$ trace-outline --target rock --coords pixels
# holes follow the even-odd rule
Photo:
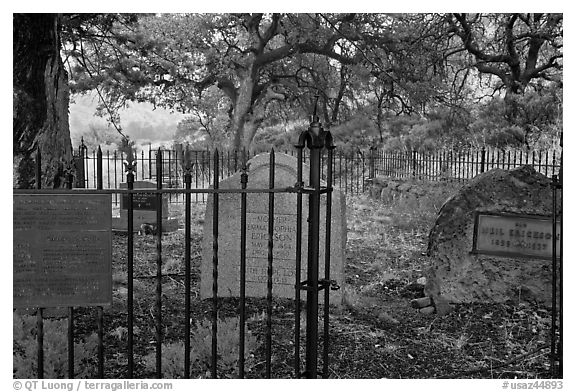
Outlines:
[[[423,314],[428,315],[432,314],[436,311],[435,310],[434,306],[430,306],[426,307],[419,309],[419,312]]]
[[[421,298],[415,299],[411,301],[411,306],[414,308],[418,309],[428,307],[428,306],[432,306],[432,299],[429,297],[423,297]]]
[[[425,294],[432,297],[435,303],[443,312],[448,311],[449,303],[488,302],[504,302],[510,300],[537,301],[551,306],[551,260],[540,257],[522,257],[511,255],[492,255],[472,253],[476,213],[523,214],[530,216],[552,216],[552,201],[551,180],[538,173],[530,166],[523,166],[511,171],[496,169],[478,175],[445,202],[429,235],[428,254],[432,259],[432,266],[426,274]],[[439,296],[443,297],[447,301],[439,300]]]

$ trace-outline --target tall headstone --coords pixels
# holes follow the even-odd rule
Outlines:
[[[536,171],[529,165],[510,171],[495,168],[474,178],[444,204],[430,233],[428,249],[432,267],[428,272],[425,294],[442,302],[477,302],[536,301],[550,305],[552,286],[552,199],[551,180]],[[558,222],[557,231],[559,237],[561,226]],[[560,253],[560,243],[557,237],[557,248]]]
[[[297,193],[274,193],[273,295],[282,298],[294,298],[295,294],[297,202]],[[219,195],[218,244],[218,295],[222,297],[239,296],[240,280],[241,208],[241,197],[239,193],[223,193]],[[247,193],[246,295],[252,297],[266,297],[267,289],[268,243],[268,193]],[[346,224],[345,199],[341,192],[334,190],[332,197],[330,252],[330,278],[343,288],[346,238]],[[211,194],[207,202],[202,249],[201,280],[201,298],[212,297],[213,245],[213,198]],[[297,158],[278,152],[275,156],[275,188],[293,187],[296,183],[297,175]],[[269,175],[271,168],[269,162],[269,153],[254,156],[249,162],[248,188],[268,189],[269,184]],[[308,228],[308,195],[302,195],[302,249],[301,281],[306,280],[307,270]],[[326,241],[326,195],[321,196],[321,206],[319,279],[324,279],[324,272]],[[241,189],[240,172],[219,182],[220,189]],[[330,303],[340,304],[343,289],[330,291]],[[303,171],[304,182],[308,185],[309,167],[304,164]],[[301,298],[306,299],[306,291],[301,291]],[[324,294],[320,292],[319,298],[322,302]]]

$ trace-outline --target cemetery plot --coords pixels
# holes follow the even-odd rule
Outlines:
[[[42,307],[110,305],[112,300],[111,269],[111,196],[100,194],[61,194],[42,195],[13,195],[13,307]]]

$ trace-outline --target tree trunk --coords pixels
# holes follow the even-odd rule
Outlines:
[[[250,64],[246,70],[242,73],[239,87],[237,90],[237,94],[232,119],[232,132],[234,135],[234,146],[237,150],[243,147],[248,148],[251,140],[247,140],[244,134],[246,121],[248,120],[250,110],[252,109],[252,99],[255,83],[256,74],[254,65]]]
[[[63,173],[65,166],[71,163],[72,151],[68,119],[69,91],[66,73],[60,55],[59,18],[58,14],[13,14],[13,184],[14,188],[32,188],[36,186],[35,173],[35,163],[36,151],[40,147],[42,158],[42,188],[58,188],[64,186]]]

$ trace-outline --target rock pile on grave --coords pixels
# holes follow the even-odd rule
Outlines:
[[[552,197],[551,180],[527,165],[513,170],[493,169],[474,178],[444,203],[429,236],[428,255],[431,259],[431,268],[427,271],[425,293],[430,300],[422,299],[412,306],[419,308],[434,307],[437,313],[449,312],[451,303],[500,303],[509,301],[536,302],[551,306],[552,278],[552,258],[540,255],[532,256],[521,255],[522,252],[508,252],[520,243],[509,241],[522,235],[523,246],[551,248],[551,223],[537,223],[546,228],[533,236],[529,229],[522,231],[524,223],[515,223],[515,219],[522,222],[521,217],[551,219],[552,213]],[[473,250],[475,242],[475,221],[478,214],[496,215],[496,219],[501,219],[506,229],[495,228],[502,241],[492,239],[493,254],[484,254]],[[490,229],[486,228],[478,236],[490,236]],[[538,240],[531,237],[542,236]],[[516,229],[509,227],[516,224]]]

